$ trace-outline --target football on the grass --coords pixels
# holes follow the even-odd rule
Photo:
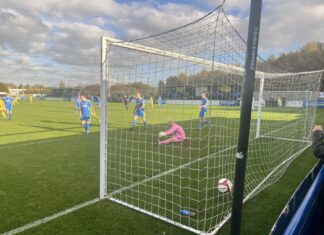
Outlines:
[[[232,192],[233,188],[233,184],[232,183],[229,179],[225,178],[223,178],[218,181],[218,183],[217,188],[219,192],[224,193],[228,192]]]

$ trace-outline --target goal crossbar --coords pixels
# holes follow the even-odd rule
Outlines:
[[[109,37],[104,37],[104,41],[105,39],[109,46],[110,45],[134,50],[148,53],[165,57],[191,62],[197,64],[198,64],[216,67],[218,71],[223,71],[221,72],[229,73],[242,76],[244,75],[244,70],[242,67],[231,65],[229,65],[221,63],[203,59],[174,52],[160,49],[146,46],[113,38]],[[259,76],[261,77],[261,72],[259,72]]]
[[[110,45],[148,53],[161,56],[190,62],[203,65],[212,66],[217,70],[223,72],[237,75],[244,76],[244,68],[239,66],[225,64],[192,56],[186,55],[179,53],[146,46],[127,41],[124,41],[110,37],[102,36],[103,41]],[[317,71],[302,72],[294,73],[269,73],[258,71],[256,71],[255,77],[260,79],[265,78],[277,78],[289,76],[293,76],[296,74],[300,75],[304,75],[316,72],[319,72],[323,70]]]

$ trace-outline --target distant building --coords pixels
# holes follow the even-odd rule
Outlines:
[[[80,89],[76,88],[50,88],[51,92],[48,96],[51,97],[57,98],[70,99],[76,97],[80,93]]]
[[[9,93],[11,96],[15,96],[19,97],[24,95],[25,89],[12,88],[14,89],[9,89]]]

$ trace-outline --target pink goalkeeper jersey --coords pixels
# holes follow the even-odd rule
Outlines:
[[[170,129],[169,128],[166,132],[165,131],[166,135],[170,135],[172,134],[178,139],[184,139],[186,138],[185,133],[182,127],[179,125],[175,123],[173,123]]]

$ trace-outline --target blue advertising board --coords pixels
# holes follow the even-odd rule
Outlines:
[[[324,100],[318,100],[317,103],[317,108],[324,108]]]

